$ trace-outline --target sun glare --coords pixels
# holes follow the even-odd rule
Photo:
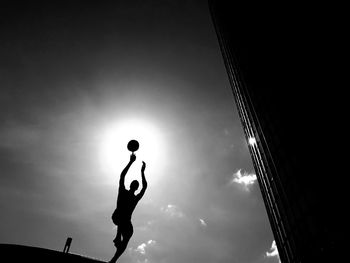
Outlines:
[[[156,165],[158,170],[159,165],[163,163],[162,158],[165,148],[163,137],[159,129],[150,122],[137,119],[130,119],[117,122],[105,128],[105,129],[102,133],[100,155],[100,161],[103,172],[107,175],[108,182],[116,182],[120,173],[127,164],[129,160],[131,152],[127,148],[127,143],[131,140],[138,140],[140,147],[135,153],[137,158],[135,162],[132,166],[126,178],[126,183],[127,183],[134,179],[140,180],[140,171],[143,160],[147,163],[146,176]],[[146,178],[154,181],[154,173],[152,173],[152,178]]]
[[[248,142],[251,146],[255,146],[256,144],[257,143],[255,138],[254,137],[250,137],[248,140]]]

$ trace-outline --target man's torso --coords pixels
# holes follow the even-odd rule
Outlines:
[[[136,196],[132,193],[126,190],[127,189],[119,189],[119,190],[117,202],[117,207],[112,216],[113,220],[117,224],[121,222],[130,221],[131,219],[132,214],[138,202],[139,201],[137,196]]]

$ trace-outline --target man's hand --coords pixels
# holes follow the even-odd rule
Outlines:
[[[132,153],[130,156],[130,163],[133,163],[136,159],[136,155]]]
[[[142,168],[141,169],[142,173],[144,173],[146,166],[146,164],[143,160],[142,162]]]

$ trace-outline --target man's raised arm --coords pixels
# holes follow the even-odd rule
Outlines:
[[[119,187],[120,188],[126,189],[125,188],[125,177],[128,171],[132,164],[136,159],[136,158],[135,154],[131,154],[129,163],[126,166],[123,170],[120,176]]]
[[[142,188],[139,194],[137,195],[139,199],[141,199],[145,192],[147,188],[147,183],[144,172],[146,167],[146,165],[144,161],[143,160],[142,164],[143,162],[141,170],[142,182]]]

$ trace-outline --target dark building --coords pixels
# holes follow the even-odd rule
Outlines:
[[[248,1],[213,1],[208,2],[235,100],[247,140],[270,222],[282,262],[335,262],[345,256],[345,231],[347,227],[345,202],[347,187],[344,179],[347,167],[341,147],[345,124],[341,85],[335,81],[333,70],[340,64],[333,63],[330,54],[336,50],[336,34],[326,7],[299,5],[295,2],[288,4],[258,4]]]

